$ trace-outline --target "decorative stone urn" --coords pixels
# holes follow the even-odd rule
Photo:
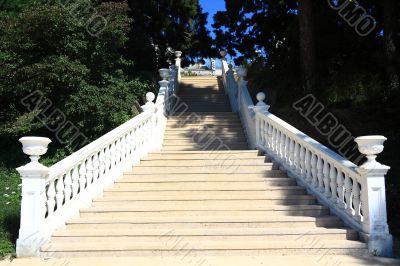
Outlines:
[[[167,80],[170,76],[170,70],[168,69],[159,69],[159,74],[162,78],[163,80]]]
[[[376,159],[377,155],[381,153],[383,151],[384,147],[383,143],[387,140],[387,138],[383,136],[363,136],[355,139],[355,141],[358,145],[359,152],[367,156],[368,161],[365,164],[371,165],[369,164],[377,163],[375,159]]]
[[[223,50],[219,52],[221,53],[220,54],[223,60],[224,60],[227,54],[227,52]]]
[[[180,51],[175,51],[175,55],[178,59],[179,58],[182,56],[182,52]]]
[[[243,66],[239,66],[237,69],[237,73],[240,78],[243,78],[247,76],[247,69]]]
[[[23,152],[28,155],[30,156],[31,162],[38,162],[40,157],[46,153],[48,149],[48,144],[51,143],[51,140],[47,138],[41,137],[33,137],[29,136],[27,137],[22,137],[22,138],[18,140],[22,143],[23,147]]]

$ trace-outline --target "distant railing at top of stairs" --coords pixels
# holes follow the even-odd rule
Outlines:
[[[181,67],[181,52],[176,51],[176,64],[168,69],[160,69],[159,73],[163,80],[159,82],[160,86],[156,101],[154,104],[155,95],[150,92],[146,94],[147,103],[142,108],[143,112],[130,120],[52,166],[48,168],[39,162],[39,158],[47,152],[47,147],[51,140],[47,138],[35,137],[24,137],[20,139],[24,153],[30,156],[31,162],[17,169],[22,178],[21,220],[20,224],[19,237],[17,241],[17,257],[39,256],[40,248],[48,241],[55,229],[64,227],[67,220],[79,214],[79,209],[90,205],[93,198],[101,194],[106,186],[110,185],[127,170],[140,161],[148,152],[161,150],[166,124],[167,116],[174,104],[179,86]]]
[[[383,144],[386,138],[382,136],[368,136],[355,138],[360,152],[369,159],[359,167],[269,112],[269,106],[264,103],[266,95],[260,92],[257,96],[258,103],[254,106],[245,79],[248,71],[243,67],[237,68],[237,75],[240,81],[236,81],[232,64],[228,65],[225,58],[227,52],[221,51],[223,78],[226,93],[230,99],[232,110],[239,113],[243,125],[245,129],[250,146],[264,151],[279,165],[281,169],[285,170],[312,194],[316,196],[321,203],[326,206],[349,226],[359,231],[362,239],[368,243],[369,252],[375,255],[384,256],[390,256],[392,252],[392,237],[389,233],[387,220],[385,184],[385,176],[390,167],[381,164],[375,160],[377,154],[383,151]]]

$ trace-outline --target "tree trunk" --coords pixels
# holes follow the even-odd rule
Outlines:
[[[397,27],[397,23],[396,19],[398,0],[382,0],[384,20],[384,35],[385,43],[386,63],[387,79],[388,89],[388,93],[387,97],[390,97],[392,93],[396,92],[399,88],[399,74],[396,66],[398,58],[398,52],[396,40]]]
[[[302,76],[303,86],[303,90],[307,93],[315,91],[317,77],[316,70],[316,58],[315,43],[314,28],[312,0],[298,0],[299,8],[299,12],[300,38],[300,55]]]

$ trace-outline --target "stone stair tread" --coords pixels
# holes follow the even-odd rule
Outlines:
[[[261,223],[265,222],[278,223],[307,222],[330,221],[340,221],[340,219],[335,216],[331,216],[329,215],[317,217],[297,216],[285,215],[287,216],[255,216],[251,217],[243,216],[229,216],[215,215],[209,216],[205,215],[201,217],[197,216],[159,217],[113,217],[115,218],[107,217],[84,217],[74,218],[68,221],[67,224],[124,224],[147,223],[250,223]]]
[[[133,176],[124,177],[115,181],[115,183],[172,183],[183,182],[181,183],[188,182],[260,182],[275,181],[279,181],[294,180],[288,177],[274,177],[270,178],[256,177],[249,177],[245,175],[235,178],[231,176],[223,177],[218,177],[206,176],[202,178],[198,178],[190,176],[184,177],[179,177],[174,176],[170,177],[161,176],[157,177],[144,177],[146,178],[136,176],[132,177]]]
[[[166,234],[165,229],[154,228],[142,229],[128,229],[130,230],[112,229],[108,230],[102,229],[97,229],[89,230],[85,229],[59,230],[55,232],[53,236],[59,237],[60,236],[71,236],[69,237],[78,236],[214,236],[225,235],[238,236],[261,235],[310,235],[333,234],[345,234],[350,231],[355,231],[355,230],[344,228],[289,228],[285,227],[279,228],[241,228],[240,230],[237,228],[194,228],[190,229],[186,228],[177,228],[173,228]]]
[[[271,243],[263,241],[250,241],[246,242],[240,241],[236,242],[230,241],[201,241],[187,242],[185,246],[179,248],[179,250],[219,250],[230,249],[240,250],[263,249],[288,249],[292,248],[297,249],[334,249],[332,248],[361,249],[366,248],[366,244],[357,241],[341,240],[323,240],[318,246],[313,243],[306,243],[299,241],[275,241]],[[96,251],[109,250],[175,250],[174,241],[167,242],[159,241],[157,242],[125,242],[99,243],[95,242],[89,243],[50,243],[43,246],[42,251],[53,251],[60,250],[73,251],[92,250]]]
[[[203,197],[186,197],[182,198],[180,194],[177,196],[181,198],[169,199],[152,199],[140,198],[133,196],[112,196],[97,198],[93,199],[93,202],[98,202],[121,201],[135,201],[139,202],[146,201],[151,201],[155,203],[160,202],[160,203],[165,202],[169,204],[183,202],[187,201],[188,202],[198,202],[206,204],[208,202],[219,202],[223,201],[232,202],[247,202],[256,201],[279,200],[283,200],[288,199],[286,200],[307,199],[315,199],[315,197],[308,195],[299,195],[277,196],[272,196],[266,195],[262,198],[256,198],[258,197],[250,198],[217,198],[213,199],[208,197],[208,195]]]
[[[329,208],[319,205],[313,205],[295,205],[291,206],[291,205],[287,206],[281,205],[272,205],[260,206],[260,208],[255,208],[251,209],[252,206],[244,206],[248,209],[238,209],[238,211],[251,212],[274,211],[297,210],[326,210]],[[142,211],[147,212],[147,209],[142,210],[141,208],[128,206],[121,206],[115,207],[97,207],[83,208],[79,211],[82,213],[89,213],[94,212],[98,213],[107,212],[133,212]],[[176,206],[166,206],[170,209],[159,210],[162,211],[168,212],[169,211],[181,211],[176,209]],[[187,210],[195,212],[200,211],[215,211],[211,209],[205,210],[200,208],[198,210],[190,209]],[[225,210],[225,206],[214,206],[216,210]],[[232,210],[227,210],[230,211]]]

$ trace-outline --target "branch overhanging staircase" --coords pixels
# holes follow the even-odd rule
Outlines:
[[[222,60],[223,77],[180,77],[180,54],[177,52],[177,64],[169,70],[161,70],[160,91],[154,104],[155,96],[150,92],[140,115],[50,168],[43,167],[37,160],[50,141],[42,138],[28,138],[20,140],[24,145],[24,152],[34,157],[31,163],[18,169],[23,177],[23,194],[21,210],[21,227],[17,247],[18,256],[66,257],[81,256],[198,255],[246,255],[279,254],[325,255],[346,254],[364,256],[368,251],[387,256],[391,244],[387,229],[384,202],[370,202],[366,197],[364,177],[373,174],[375,182],[379,179],[375,168],[364,173],[352,164],[269,113],[262,93],[257,96],[259,103],[254,107],[246,86],[244,68],[238,69],[240,81],[236,81],[232,67]],[[379,215],[369,213],[371,203]],[[382,195],[369,194],[382,200]],[[41,148],[39,152],[32,151]]]

